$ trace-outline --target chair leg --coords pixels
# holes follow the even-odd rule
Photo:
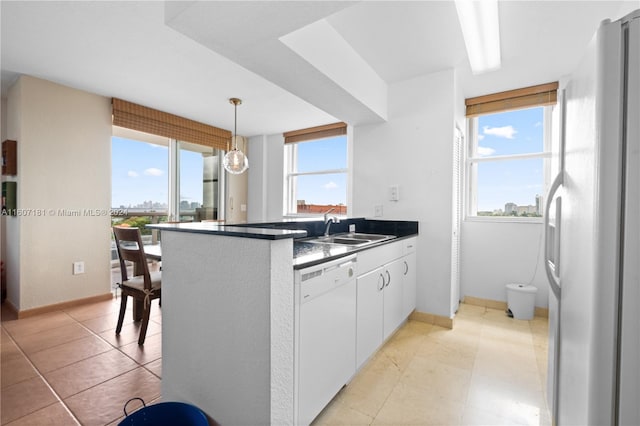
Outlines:
[[[128,296],[123,292],[121,295],[121,303],[118,320],[116,330],[116,335],[119,335],[122,328],[124,318],[126,310],[127,300]]]
[[[139,345],[143,345],[145,340],[148,324],[149,322],[151,305],[150,302],[143,311],[142,315],[142,319],[139,337],[138,343]]]

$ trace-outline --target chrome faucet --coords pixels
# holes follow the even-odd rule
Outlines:
[[[329,236],[329,232],[331,224],[334,223],[339,223],[340,219],[336,216],[331,216],[330,218],[329,213],[330,213],[335,210],[335,208],[331,208],[331,209],[324,213],[324,222],[326,226],[324,234],[325,237]]]

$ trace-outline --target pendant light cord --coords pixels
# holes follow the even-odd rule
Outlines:
[[[238,103],[234,102],[234,126],[233,145],[233,149],[236,150],[237,150],[237,104]]]
[[[234,132],[232,136],[232,142],[233,150],[237,150],[237,139],[236,141],[237,135],[237,106],[242,103],[242,100],[238,98],[230,98],[228,101],[234,105]]]

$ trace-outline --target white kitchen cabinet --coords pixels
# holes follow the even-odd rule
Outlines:
[[[358,268],[358,275],[363,275],[374,269],[378,268],[398,258],[402,257],[404,248],[403,240],[388,243],[359,252],[357,256]]]
[[[416,295],[417,273],[416,255],[417,239],[415,238],[404,240],[403,251],[404,255],[403,258],[403,317],[406,317],[410,315],[416,307]]]
[[[383,293],[385,282],[383,272],[383,268],[380,267],[358,277],[356,282],[357,288],[356,343],[356,364],[358,367],[364,363],[383,341]]]
[[[359,368],[395,330],[415,307],[415,237],[391,243],[364,251],[358,254],[358,265],[357,292],[356,357]]]
[[[383,340],[386,340],[396,329],[402,322],[407,317],[403,315],[403,279],[404,263],[403,259],[398,259],[388,264],[383,267],[383,273],[385,280],[385,285],[383,293]]]

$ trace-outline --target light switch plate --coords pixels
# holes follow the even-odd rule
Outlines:
[[[399,186],[397,185],[393,185],[389,187],[389,200],[392,201],[398,201],[399,199]]]

